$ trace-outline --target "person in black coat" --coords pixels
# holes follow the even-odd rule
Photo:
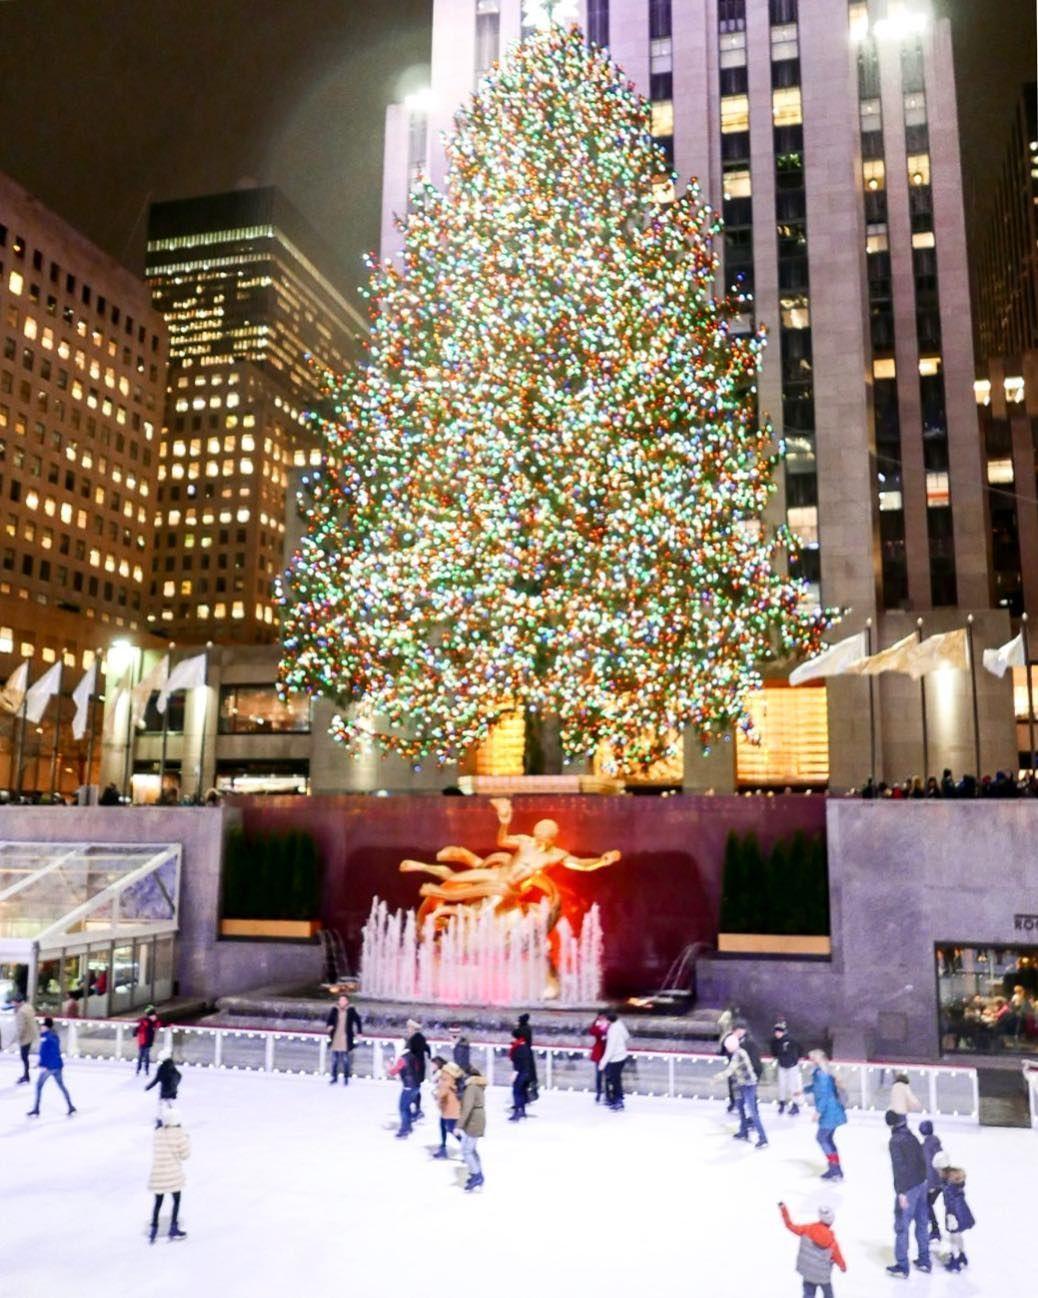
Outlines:
[[[416,1094],[414,1098],[413,1118],[416,1122],[424,1117],[421,1107],[421,1087],[425,1080],[426,1072],[426,1061],[431,1058],[431,1049],[427,1040],[421,1030],[421,1025],[416,1021],[412,1019],[407,1021],[407,1027],[410,1034],[406,1041],[405,1049],[413,1055],[417,1061],[418,1081],[415,1088]]]
[[[522,1034],[521,1027],[513,1029],[510,1056],[515,1072],[513,1083],[513,1106],[509,1121],[517,1121],[526,1117],[526,1108],[528,1089],[530,1085],[533,1065],[533,1055],[529,1043]]]
[[[790,1035],[785,1019],[779,1019],[775,1024],[770,1044],[770,1048],[777,1065],[778,1099],[779,1114],[785,1113],[787,1103],[791,1117],[799,1113],[799,1099],[802,1092],[799,1062],[801,1055],[801,1045]]]
[[[175,1065],[171,1054],[167,1050],[161,1057],[155,1076],[144,1089],[149,1090],[159,1085],[158,1115],[156,1119],[156,1128],[162,1125],[162,1113],[170,1108],[177,1099],[179,1085],[182,1075]]]
[[[530,1025],[530,1013],[521,1013],[518,1017],[516,1030],[530,1048],[529,1065],[529,1076],[526,1095],[526,1103],[534,1103],[539,1097],[539,1088],[536,1064],[536,1058],[533,1051],[532,1029]]]
[[[884,1117],[891,1130],[889,1146],[895,1194],[895,1264],[886,1268],[891,1275],[906,1277],[910,1274],[908,1255],[908,1239],[910,1227],[914,1225],[918,1255],[913,1264],[923,1272],[931,1271],[927,1190],[927,1166],[923,1145],[908,1128],[906,1116],[889,1109]]]
[[[346,995],[341,995],[326,1017],[332,1065],[331,1085],[335,1085],[341,1068],[343,1079],[343,1085],[348,1085],[351,1072],[351,1053],[354,1047],[356,1035],[360,1034],[363,1030],[360,1017]]]

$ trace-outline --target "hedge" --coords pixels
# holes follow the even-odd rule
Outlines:
[[[236,827],[228,835],[224,854],[222,914],[224,918],[282,920],[308,920],[319,916],[321,899],[322,865],[314,839],[307,832],[294,830],[283,833],[249,834]]]
[[[768,855],[764,854],[755,833],[740,836],[733,830],[726,841],[720,923],[721,932],[784,935],[830,935],[827,858],[824,836],[818,835],[810,838],[802,831],[776,841]]]

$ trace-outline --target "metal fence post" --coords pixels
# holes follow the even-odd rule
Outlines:
[[[172,1051],[173,1043],[173,1030],[171,1025],[167,1025],[164,1029],[164,1034],[163,1041],[165,1050]]]
[[[485,1048],[486,1062],[486,1073],[488,1086],[493,1085],[493,1046],[488,1044]]]
[[[328,1043],[326,1038],[322,1036],[319,1041],[318,1067],[317,1068],[318,1075],[322,1075],[326,1072],[327,1050]]]
[[[116,1026],[115,1049],[115,1056],[117,1060],[122,1060],[122,1049],[124,1037],[124,1025],[120,1023]]]
[[[545,1072],[545,1088],[549,1090],[553,1089],[553,1067],[552,1069],[554,1050],[549,1047],[546,1053]]]
[[[267,1073],[274,1071],[274,1034],[268,1034],[265,1041],[264,1068]]]
[[[217,1030],[215,1034],[214,1047],[214,1067],[222,1067],[224,1034],[222,1030]]]
[[[928,1071],[928,1081],[930,1113],[934,1115],[938,1115],[937,1098],[937,1069],[932,1069]]]
[[[70,1057],[75,1058],[79,1058],[78,1037],[77,1024],[73,1021],[68,1022],[67,1047],[67,1051]]]
[[[675,1092],[675,1060],[673,1054],[669,1054],[667,1058],[668,1088],[667,1092],[668,1096],[672,1098]]]

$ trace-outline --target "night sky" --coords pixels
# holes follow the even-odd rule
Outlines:
[[[339,253],[351,281],[364,279],[359,257],[377,244],[384,106],[424,80],[433,0],[0,0],[0,167],[131,269],[141,272],[147,202],[231,188],[245,179],[278,184]],[[955,23],[964,163],[980,205],[1002,148],[1016,91],[1034,72],[1034,0],[941,0]]]

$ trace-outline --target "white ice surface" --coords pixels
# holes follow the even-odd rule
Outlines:
[[[323,1079],[185,1069],[179,1107],[193,1143],[182,1210],[187,1241],[147,1243],[148,1178],[156,1091],[144,1094],[129,1065],[72,1062],[64,1071],[79,1113],[70,1119],[52,1082],[44,1091],[42,1119],[26,1119],[31,1087],[15,1086],[15,1060],[0,1060],[0,1297],[10,1298],[302,1298],[334,1294],[363,1298],[435,1292],[496,1298],[664,1298],[799,1298],[795,1238],[783,1229],[775,1204],[784,1197],[797,1220],[809,1219],[822,1201],[831,1203],[850,1272],[835,1276],[836,1298],[875,1298],[903,1288],[882,1271],[892,1259],[891,1187],[885,1128],[875,1116],[854,1117],[838,1135],[848,1179],[834,1190],[817,1180],[823,1166],[809,1118],[781,1119],[765,1105],[771,1148],[759,1152],[731,1139],[733,1124],[709,1103],[631,1097],[623,1115],[597,1108],[586,1093],[545,1093],[524,1124],[505,1122],[509,1092],[495,1087],[488,1094],[488,1134],[480,1144],[487,1185],[474,1196],[461,1192],[462,1164],[430,1161],[437,1126],[431,1114],[407,1141],[394,1140],[397,1084],[359,1080],[333,1089]],[[936,1125],[954,1159],[968,1169],[969,1200],[980,1225],[966,1236],[970,1269],[959,1275],[913,1276],[906,1288],[916,1295],[1027,1298],[1036,1295],[1034,1213],[1038,1134],[949,1123]]]

